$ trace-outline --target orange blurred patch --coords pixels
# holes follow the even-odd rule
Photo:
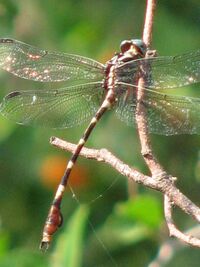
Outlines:
[[[40,168],[39,175],[40,173],[41,181],[44,185],[46,187],[50,189],[55,189],[59,183],[62,176],[63,176],[66,166],[67,162],[66,158],[59,156],[57,156],[53,155],[55,156],[50,156],[44,159]],[[70,178],[70,184],[74,187],[78,187],[83,186],[87,184],[88,178],[88,173],[86,169],[82,166],[76,164],[73,169]]]

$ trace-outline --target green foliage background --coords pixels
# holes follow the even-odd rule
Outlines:
[[[86,185],[73,187],[80,204],[75,201],[70,192],[66,194],[63,205],[64,225],[54,237],[49,253],[43,254],[38,250],[43,225],[54,191],[43,183],[40,170],[46,158],[50,156],[60,156],[68,158],[69,154],[52,148],[48,142],[50,136],[55,135],[76,143],[81,135],[86,124],[80,127],[59,131],[18,126],[0,116],[0,267],[26,267],[36,266],[41,267],[81,267],[120,266],[127,267],[147,266],[155,256],[161,244],[169,238],[163,216],[163,200],[161,194],[129,182],[107,166],[81,158],[78,163],[88,173]],[[0,0],[0,36],[14,38],[48,50],[54,50],[83,55],[105,63],[119,48],[120,42],[125,39],[140,38],[142,34],[145,6],[145,1],[138,0],[86,1],[59,0]],[[200,48],[200,0],[170,0],[168,1],[158,1],[155,16],[152,48],[157,49],[159,55],[173,55]],[[186,135],[169,137],[152,135],[153,146],[157,156],[168,172],[180,178],[177,183],[180,189],[196,203],[200,205],[200,160],[199,155],[200,137]],[[105,147],[117,155],[124,161],[136,167],[143,172],[148,173],[140,155],[140,148],[136,131],[117,120],[111,111],[102,120],[88,142],[89,147]],[[1,94],[1,98],[10,91],[18,89],[43,88],[42,84],[18,79],[7,73],[0,71]],[[182,247],[166,266],[198,266],[200,254],[198,249]],[[175,220],[182,230],[187,229],[195,225],[191,219],[175,209]],[[179,89],[176,93],[200,96],[199,86],[189,88]]]

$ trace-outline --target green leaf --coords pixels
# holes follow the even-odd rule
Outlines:
[[[84,246],[84,239],[85,227],[87,223],[88,219],[89,210],[87,206],[85,205],[81,205],[73,215],[69,221],[63,233],[59,236],[51,264],[50,266],[53,267],[81,267],[82,265],[82,253]]]
[[[102,240],[104,244],[109,250],[113,250],[133,244],[140,242],[143,240],[151,238],[156,235],[155,233],[162,222],[163,218],[162,213],[162,207],[160,201],[155,197],[151,195],[147,194],[142,194],[136,198],[117,204],[116,205],[113,211],[102,226],[97,232],[98,237]],[[90,247],[90,251],[92,251],[92,247],[94,247],[95,239],[94,241],[91,236]]]
[[[163,219],[162,211],[162,207],[160,201],[155,197],[151,195],[145,194],[141,194],[143,195],[140,195],[136,198],[127,201],[123,203],[118,204],[116,208],[116,212],[119,216],[125,218],[123,219],[128,219],[132,221],[136,221],[144,224],[148,226],[148,227],[155,228],[159,227]]]

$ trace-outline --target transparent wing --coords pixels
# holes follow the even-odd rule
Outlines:
[[[145,91],[145,97],[142,103],[145,107],[148,127],[149,132],[162,135],[192,134],[200,134],[200,99],[196,98],[180,96],[172,96],[160,93],[147,89]],[[121,120],[125,122],[129,125],[135,125],[136,96],[136,87],[129,85],[120,85],[118,89],[119,97],[118,96],[119,101],[118,101],[116,109],[117,115]]]
[[[12,39],[0,39],[0,68],[1,68],[13,74],[22,78],[43,82],[74,81],[80,81],[84,82],[97,81],[102,80],[104,76],[104,66],[100,63],[91,59],[75,55],[63,53],[53,52],[49,52]]]
[[[81,124],[94,114],[99,107],[101,102],[102,102],[103,92],[101,83],[91,83],[83,85],[68,87],[56,90],[16,91],[7,95],[3,100],[0,106],[0,113],[6,117],[20,124],[36,125],[41,126],[55,128],[66,128]]]
[[[119,67],[118,72],[121,72],[121,77],[123,74],[123,78],[121,81],[128,83],[132,74],[137,70],[138,70],[139,66],[143,69],[143,66],[147,65],[149,70],[148,77],[147,86],[152,89],[164,89],[181,87],[195,83],[200,82],[200,50],[176,56],[160,57],[151,58],[145,59],[140,59],[128,62],[124,64]]]

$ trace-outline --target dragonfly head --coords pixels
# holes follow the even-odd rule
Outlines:
[[[125,40],[121,42],[120,47],[121,51],[123,54],[138,55],[138,53],[141,57],[145,57],[144,56],[146,52],[146,48],[147,49],[145,44],[144,43],[141,39],[133,39],[131,40]]]

